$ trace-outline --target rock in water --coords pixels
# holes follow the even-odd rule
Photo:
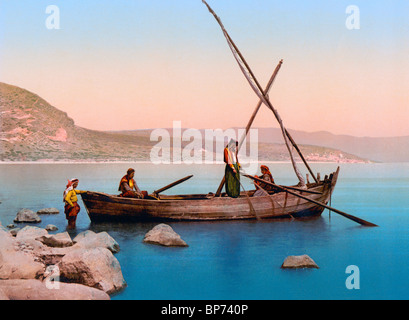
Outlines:
[[[55,225],[51,224],[48,224],[45,228],[45,230],[50,231],[57,231],[58,229]]]
[[[22,209],[18,212],[16,217],[14,220],[14,222],[23,222],[36,223],[41,222],[41,220],[39,216],[33,211],[29,209],[23,208],[25,209]]]
[[[181,239],[181,237],[168,225],[164,224],[160,224],[156,226],[146,234],[143,241],[146,243],[156,244],[166,246],[177,246],[186,247],[188,246],[185,241]]]
[[[43,214],[58,214],[59,212],[60,211],[56,208],[46,208],[42,209],[38,211],[37,212],[38,215]]]
[[[77,247],[88,248],[104,247],[109,250],[113,253],[118,253],[120,250],[119,244],[106,232],[102,232],[98,233],[98,234],[90,230],[82,232],[76,236],[73,240]]]
[[[307,255],[303,255],[299,256],[290,256],[286,258],[281,267],[282,268],[290,268],[294,269],[301,268],[315,268],[319,269],[318,265]]]

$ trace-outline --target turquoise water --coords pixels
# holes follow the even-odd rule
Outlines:
[[[281,220],[273,221],[169,223],[178,234],[190,245],[186,248],[169,248],[146,244],[142,242],[144,236],[156,223],[109,223],[91,224],[81,201],[82,210],[77,221],[77,229],[70,233],[72,237],[83,230],[106,231],[117,240],[122,250],[114,256],[120,261],[123,274],[128,286],[125,290],[113,296],[112,299],[204,299],[371,299],[409,299],[409,278],[407,266],[409,259],[409,164],[341,164],[339,180],[332,198],[332,206],[380,226],[376,228],[367,228],[334,213],[329,214],[327,210],[317,219],[302,221]],[[56,207],[63,211],[62,193],[68,178],[76,177],[80,179],[79,189],[116,193],[118,182],[130,165],[135,168],[137,181],[141,189],[151,191],[190,174],[195,174],[192,179],[168,191],[168,193],[205,193],[216,190],[224,171],[223,165],[201,165],[99,164],[0,164],[0,220],[3,225],[11,224],[19,208],[36,210],[46,207]],[[320,269],[298,270],[284,270],[279,268],[287,256],[307,254],[319,265]],[[269,164],[276,183],[285,184],[297,183],[290,164]],[[345,273],[349,264],[359,267],[359,289],[348,290],[345,283],[350,274]],[[36,225],[43,228],[48,224],[55,224],[63,233],[67,224],[63,213],[53,216],[42,216],[42,222]],[[337,164],[312,164],[313,169],[322,176],[336,170]],[[251,183],[243,178],[245,189],[251,189]]]

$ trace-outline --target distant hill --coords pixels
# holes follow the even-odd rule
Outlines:
[[[39,96],[26,90],[0,82],[0,161],[44,161],[48,160],[59,161],[85,160],[94,161],[133,161],[144,160],[148,157],[151,143],[147,137],[141,137],[136,139],[128,135],[90,130],[76,126],[73,120],[65,113],[52,106]]]
[[[319,146],[324,147],[338,149],[365,159],[369,159],[376,162],[409,162],[409,136],[395,137],[382,137],[378,138],[366,137],[357,137],[346,135],[337,135],[323,131],[311,133],[289,129],[290,134],[298,144]],[[282,141],[281,131],[276,128],[258,128],[259,138],[259,142],[269,142],[278,143]]]
[[[150,140],[150,135],[153,129],[125,131],[104,132],[86,129],[75,125],[74,121],[64,112],[52,106],[39,96],[24,89],[0,82],[0,161],[149,161],[151,149],[159,142]],[[402,150],[401,146],[409,146],[409,138],[405,137],[395,140],[391,138],[360,138],[345,136],[338,136],[327,133],[308,133],[289,129],[308,161],[368,162],[368,159],[378,161],[409,161],[408,151]],[[279,130],[272,128],[259,128],[259,161],[288,161],[289,157]],[[183,142],[182,147],[189,143]],[[203,140],[203,148],[206,146]]]

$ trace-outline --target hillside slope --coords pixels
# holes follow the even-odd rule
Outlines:
[[[11,85],[0,83],[0,160],[4,161],[69,160],[120,160],[125,161],[130,160],[134,161],[146,159],[150,144],[149,138],[140,137],[137,141],[128,135],[109,133],[90,130],[76,126],[73,120],[65,113],[52,106],[39,96],[28,91]]]
[[[149,161],[152,148],[158,141],[150,141],[150,134],[153,129],[116,132],[105,132],[86,129],[75,125],[74,121],[64,112],[59,110],[37,95],[21,88],[0,82],[0,161]],[[298,142],[301,149],[307,160],[311,161],[366,162],[365,159],[337,149],[318,146],[309,143],[305,144]],[[259,131],[259,161],[289,161],[289,156],[284,145],[280,142],[275,143],[270,134],[266,134],[271,139],[264,139],[264,131]],[[191,142],[182,142],[182,147],[187,144]],[[205,146],[205,141],[203,141],[203,149]],[[172,154],[172,147],[169,153]]]

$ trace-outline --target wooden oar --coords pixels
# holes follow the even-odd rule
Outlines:
[[[280,189],[288,193],[303,199],[311,202],[318,205],[335,212],[341,215],[362,225],[366,226],[377,227],[377,225],[349,214],[346,213],[315,200],[309,198],[292,191],[291,191],[284,187],[266,181],[255,177],[250,175],[245,174],[244,176],[254,180],[259,181],[272,186]]]
[[[255,185],[256,187],[257,188],[263,192],[265,196],[268,196],[268,198],[272,204],[274,209],[275,205],[275,201],[272,198],[268,192],[259,185]],[[277,204],[281,207],[282,207],[284,206],[280,205],[277,201],[276,204]],[[290,216],[292,217],[291,214]]]
[[[322,192],[314,191],[307,189],[300,188],[296,187],[284,186],[279,185],[284,188],[292,190],[299,191],[312,194],[322,194]]]
[[[238,181],[246,195],[246,198],[249,204],[250,210],[255,216],[257,220],[261,220],[260,216],[258,214],[254,208],[252,204],[249,196],[247,192],[242,184],[239,179],[235,176],[236,180],[238,180]]]
[[[153,194],[157,196],[158,194],[175,186],[193,177],[193,175],[189,175],[166,186],[160,189],[154,191]]]

